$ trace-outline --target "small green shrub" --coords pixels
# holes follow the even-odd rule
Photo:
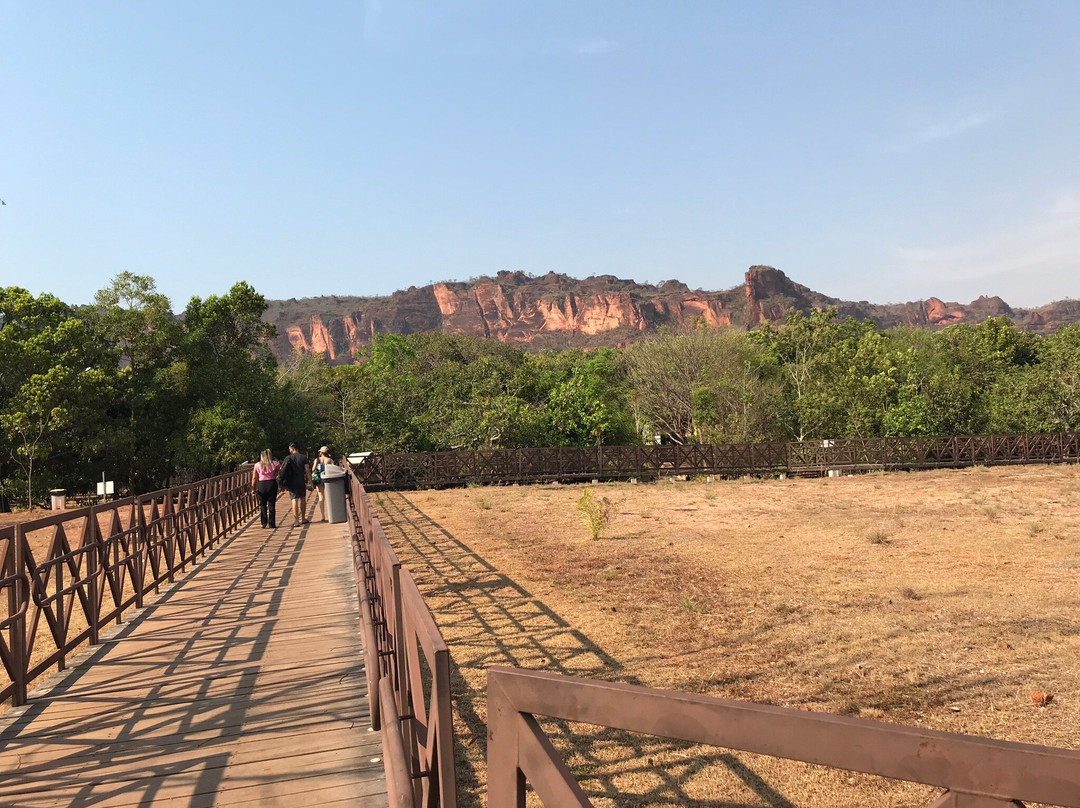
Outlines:
[[[474,502],[478,508],[486,510],[492,508],[492,503],[486,498],[482,496],[477,496],[474,498]]]
[[[591,536],[594,540],[599,539],[602,533],[609,523],[613,513],[613,506],[609,499],[605,497],[597,499],[586,486],[582,495],[577,503],[577,507],[584,517]]]
[[[701,614],[706,611],[705,605],[685,596],[679,598],[679,605],[688,612]]]
[[[1030,535],[1035,536],[1040,534],[1044,531],[1044,527],[1041,523],[1037,522],[1032,522],[1028,524],[1028,531]]]

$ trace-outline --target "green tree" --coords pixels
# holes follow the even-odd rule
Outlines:
[[[240,459],[256,457],[262,448],[273,446],[282,451],[290,439],[282,433],[281,410],[283,395],[277,384],[277,365],[267,343],[274,335],[274,327],[262,319],[266,306],[265,298],[244,281],[234,284],[227,295],[192,298],[185,310],[181,354],[188,380],[190,413],[178,454],[185,466],[201,473],[212,473],[226,469]],[[219,441],[215,449],[209,441]]]
[[[552,385],[542,410],[544,419],[548,425],[549,445],[575,446],[635,443],[639,440],[624,397],[625,373],[615,352],[604,347],[585,354],[579,352],[575,357],[576,362],[563,379]]]
[[[112,462],[117,464],[131,491],[149,490],[166,485],[174,470],[176,449],[182,436],[181,429],[186,420],[189,378],[186,365],[181,356],[182,328],[173,313],[168,298],[158,292],[153,278],[122,272],[96,294],[94,303],[86,313],[92,326],[101,338],[116,349],[119,359],[115,416],[121,427],[115,430],[111,454]]]
[[[1009,368],[999,376],[988,397],[990,429],[995,432],[1010,433],[1080,431],[1080,325],[1073,324],[1037,342],[1036,361]]]
[[[39,477],[44,483],[74,481],[80,471],[85,477],[85,464],[77,464],[74,459],[99,450],[106,427],[104,415],[111,391],[110,357],[70,307],[47,293],[36,297],[20,287],[0,289],[0,471],[6,480],[17,469],[25,482],[28,501],[34,502]]]
[[[751,338],[764,349],[767,357],[775,366],[783,382],[784,392],[778,417],[788,437],[798,440],[842,437],[856,431],[852,419],[852,389],[860,380],[886,372],[881,364],[875,364],[879,346],[870,342],[860,358],[859,346],[864,337],[875,330],[874,324],[849,318],[838,322],[836,308],[812,312],[808,317],[789,309],[786,322],[779,327],[766,326],[762,329],[751,333]]]

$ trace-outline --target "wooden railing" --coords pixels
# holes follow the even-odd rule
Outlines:
[[[432,808],[455,808],[457,802],[450,693],[450,664],[448,648],[409,571],[403,568],[390,544],[354,471],[350,476],[350,522],[372,722],[374,728],[381,729],[390,805]]]
[[[51,670],[64,670],[70,657],[85,644],[97,644],[104,628],[144,605],[145,597],[157,593],[161,584],[172,581],[258,506],[250,484],[250,470],[243,470],[190,484],[99,505],[63,512],[0,529],[0,660],[6,679],[0,680],[0,703],[9,700],[16,706],[26,702],[29,685]]]
[[[496,667],[488,671],[488,808],[518,808],[525,805],[526,782],[532,786],[543,805],[584,808],[592,804],[536,720],[537,715],[740,750],[944,788],[946,792],[933,803],[933,808],[1022,808],[1022,800],[1072,808],[1080,807],[1080,752],[949,733],[824,714],[510,668]]]
[[[470,483],[497,484],[562,481],[646,479],[677,475],[823,475],[830,471],[908,470],[989,465],[1080,462],[1080,433],[855,439],[793,442],[710,445],[618,446],[480,450],[415,453],[371,454],[353,468],[367,490],[451,487]]]

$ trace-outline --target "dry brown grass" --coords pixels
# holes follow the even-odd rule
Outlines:
[[[796,480],[596,485],[613,504],[613,517],[601,540],[592,541],[575,508],[581,486],[483,488],[487,509],[474,507],[478,489],[379,495],[375,497],[389,537],[416,576],[451,646],[455,664],[456,715],[463,805],[481,805],[484,776],[484,675],[488,665],[507,664],[1070,748],[1080,747],[1080,571],[1080,471],[1075,467],[1026,467]],[[929,792],[919,787],[720,750],[631,737],[613,731],[549,725],[574,772],[598,805],[922,805]],[[1032,691],[1054,695],[1044,707],[1035,702]]]

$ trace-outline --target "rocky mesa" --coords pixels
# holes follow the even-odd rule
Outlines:
[[[774,267],[754,266],[746,272],[743,284],[724,291],[692,290],[674,279],[654,286],[601,274],[581,280],[555,273],[535,277],[521,272],[503,272],[467,282],[443,282],[396,292],[388,297],[325,297],[268,301],[267,319],[278,328],[273,352],[282,360],[295,350],[324,354],[332,363],[352,362],[354,353],[379,334],[436,331],[451,334],[468,334],[544,348],[619,346],[640,338],[661,326],[680,327],[701,319],[709,325],[751,329],[765,322],[780,323],[791,309],[806,312],[834,305],[842,315],[871,320],[883,328],[901,325],[938,328],[961,322],[978,322],[992,316],[1009,315],[1020,327],[1043,334],[1080,320],[1080,301],[1063,300],[1035,309],[1013,309],[999,297],[981,297],[967,305],[935,299],[899,304],[879,304],[845,301],[823,295],[795,282]]]

